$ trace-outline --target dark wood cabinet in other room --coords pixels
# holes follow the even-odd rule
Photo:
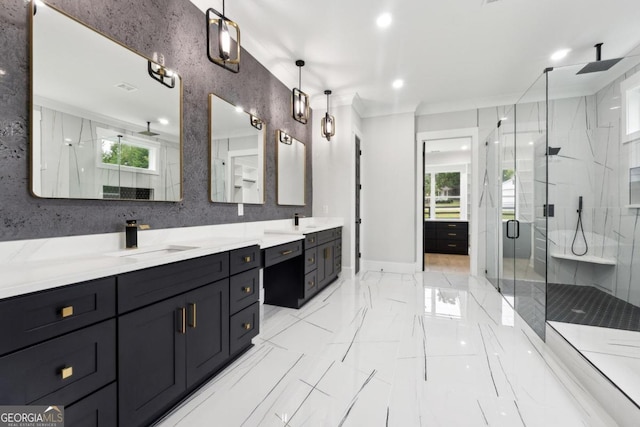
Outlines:
[[[425,221],[424,226],[424,253],[460,254],[463,255],[468,255],[468,222],[464,221]]]

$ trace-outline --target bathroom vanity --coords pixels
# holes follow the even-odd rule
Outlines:
[[[307,228],[297,241],[264,249],[263,253],[264,261],[264,277],[265,303],[292,308],[299,308],[310,300],[321,290],[336,279],[341,271],[342,237],[342,227],[338,227],[314,232]]]

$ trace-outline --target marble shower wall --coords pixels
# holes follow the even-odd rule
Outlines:
[[[290,116],[290,90],[243,49],[241,73],[233,74],[209,62],[206,57],[205,15],[188,0],[139,0],[135,2],[135,13],[131,12],[131,2],[126,0],[110,0],[98,2],[82,2],[75,0],[50,0],[51,4],[147,57],[156,52],[163,53],[167,67],[177,70],[183,80],[183,200],[179,202],[159,202],[39,199],[29,194],[29,132],[30,88],[29,3],[24,0],[5,0],[0,9],[0,67],[5,73],[0,76],[0,216],[0,241],[113,232],[123,231],[125,219],[137,218],[155,228],[166,228],[250,221],[292,218],[295,211],[307,216],[312,216],[311,127],[297,123]],[[266,179],[266,203],[262,205],[244,205],[244,216],[238,217],[236,204],[218,204],[209,202],[209,175],[208,96],[212,92],[232,103],[255,109],[255,114],[267,122]],[[294,207],[276,205],[275,131],[278,127],[286,130],[290,135],[306,143],[306,206]]]
[[[549,203],[555,205],[555,216],[549,219],[550,254],[558,253],[570,254],[577,223],[578,196],[583,196],[583,211],[582,218],[587,243],[589,247],[587,255],[614,260],[617,265],[605,265],[548,257],[549,283],[559,283],[595,286],[635,305],[640,305],[640,262],[633,263],[636,243],[640,241],[640,229],[638,225],[638,209],[628,209],[628,182],[630,150],[633,144],[620,144],[620,119],[621,109],[610,109],[614,105],[620,105],[620,82],[640,69],[636,67],[592,96],[554,100],[549,101],[549,146],[562,148],[558,155],[549,157]],[[585,249],[581,232],[576,239],[575,248],[578,253]]]

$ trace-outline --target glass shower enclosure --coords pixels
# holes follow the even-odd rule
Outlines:
[[[480,204],[486,216],[486,277],[543,340],[549,327],[559,334],[620,389],[636,406],[640,405],[640,282],[640,115],[640,56],[628,55],[607,68],[603,63],[580,64],[546,69],[515,104],[507,107],[485,141],[485,166],[484,189]]]

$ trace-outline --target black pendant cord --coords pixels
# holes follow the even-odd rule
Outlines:
[[[571,250],[574,255],[579,256],[585,256],[588,251],[588,245],[583,226],[582,219],[582,215],[581,210],[577,210],[578,218],[577,222],[576,229],[572,243]],[[577,253],[575,250],[575,245],[579,230],[580,230],[585,244],[585,250],[581,253]]]

